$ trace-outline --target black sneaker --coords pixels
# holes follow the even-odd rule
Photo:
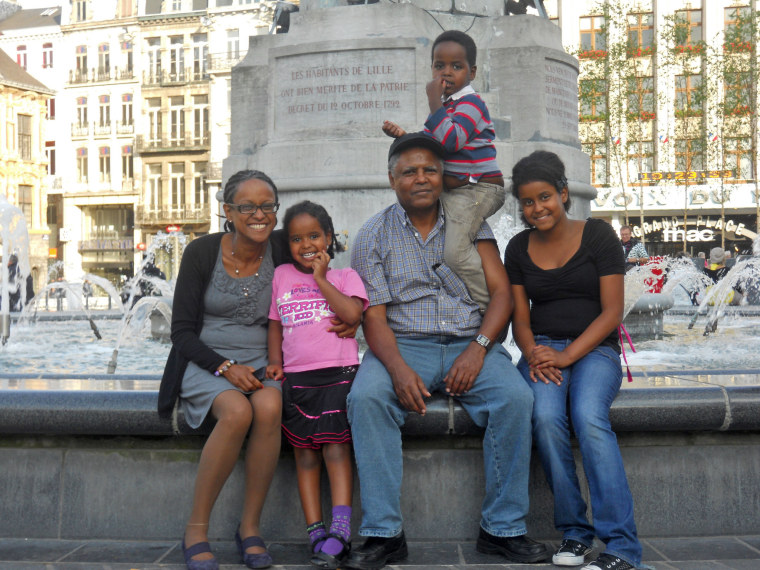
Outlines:
[[[559,548],[553,556],[552,561],[554,565],[561,566],[577,566],[583,564],[586,555],[592,551],[592,548],[585,545],[578,541],[571,539],[563,539]]]
[[[593,562],[585,566],[582,570],[635,570],[635,567],[623,560],[610,554],[603,553]]]

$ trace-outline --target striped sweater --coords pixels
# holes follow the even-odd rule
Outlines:
[[[425,123],[425,132],[442,143],[447,152],[444,168],[444,173],[475,182],[482,177],[502,176],[496,160],[496,150],[494,145],[495,133],[488,109],[485,103],[469,84],[462,89],[448,98],[437,111],[429,115]]]

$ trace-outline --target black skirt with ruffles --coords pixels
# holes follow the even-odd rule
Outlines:
[[[352,440],[346,413],[346,400],[359,365],[355,366],[333,367],[301,372],[288,372],[282,384],[283,407],[282,428],[286,438],[291,445],[298,448],[320,449],[324,444],[337,443],[348,443]]]

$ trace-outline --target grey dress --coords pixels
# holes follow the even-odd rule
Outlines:
[[[266,252],[257,274],[248,277],[232,278],[224,268],[220,247],[211,280],[204,296],[203,327],[199,337],[202,342],[225,357],[258,369],[267,365],[267,330],[269,309],[271,302],[271,289],[274,267],[270,247]],[[188,365],[181,384],[180,399],[186,422],[193,428],[199,427],[206,417],[216,396],[227,390],[241,390],[221,376],[216,376],[191,361]],[[280,382],[268,380],[262,384],[280,388]]]

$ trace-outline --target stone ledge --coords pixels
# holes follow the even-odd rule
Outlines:
[[[6,380],[0,401],[0,434],[103,435],[158,436],[207,433],[209,426],[194,430],[187,425],[180,411],[173,420],[160,419],[155,411],[157,394],[154,381],[141,378],[126,380],[100,379],[102,386],[97,389],[81,389],[82,383],[92,385],[95,380],[73,382],[69,386],[65,377],[58,377],[44,385],[45,380],[37,379],[32,390],[21,379],[16,387]],[[623,432],[760,430],[760,386],[699,384],[692,386],[622,389],[612,406],[611,419],[614,430]],[[403,429],[403,434],[410,437],[448,435],[477,435],[481,432],[454,398],[436,393],[430,400],[426,417],[410,415]]]

